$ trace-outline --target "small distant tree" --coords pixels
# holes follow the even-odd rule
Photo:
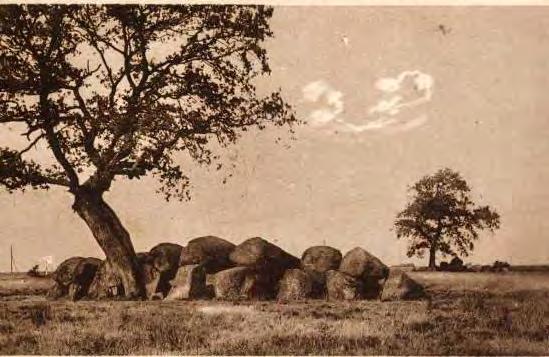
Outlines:
[[[34,265],[27,273],[28,276],[30,276],[34,277],[39,276],[39,265]]]
[[[429,268],[434,269],[436,265],[436,253],[440,252],[445,255],[466,256],[474,249],[474,242],[479,236],[479,231],[487,229],[492,232],[500,227],[500,216],[496,211],[487,206],[476,206],[470,196],[470,189],[467,183],[458,172],[445,168],[432,175],[423,177],[410,188],[412,199],[405,209],[398,214],[395,223],[397,238],[408,238],[410,242],[407,253],[408,257],[417,256],[422,257],[427,250],[429,254]]]

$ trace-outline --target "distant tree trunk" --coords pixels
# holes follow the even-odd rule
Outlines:
[[[110,206],[103,200],[102,194],[88,190],[86,191],[80,191],[76,193],[73,208],[86,223],[105,254],[109,263],[121,279],[124,290],[124,295],[128,298],[140,298],[144,296],[144,284],[141,272],[134,248],[131,242],[129,234],[122,224],[117,216]]]
[[[436,270],[436,248],[433,244],[430,248],[429,253],[429,270]]]

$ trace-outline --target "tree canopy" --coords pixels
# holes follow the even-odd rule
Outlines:
[[[422,178],[409,189],[412,194],[411,201],[397,216],[395,223],[397,238],[406,238],[410,239],[407,254],[410,258],[415,255],[422,257],[426,250],[430,252],[430,267],[435,266],[435,253],[440,252],[445,255],[458,255],[467,256],[474,248],[474,243],[479,237],[479,231],[486,229],[492,232],[500,227],[500,217],[498,213],[488,206],[478,206],[472,201],[470,188],[467,183],[458,172],[446,168]]]
[[[250,127],[263,128],[267,125],[291,124],[295,119],[290,108],[277,92],[259,98],[253,78],[270,72],[264,41],[272,35],[268,21],[273,13],[271,8],[260,6],[151,6],[95,5],[73,6],[49,5],[11,5],[0,8],[0,122],[17,127],[28,141],[28,147],[17,150],[7,147],[0,148],[0,183],[10,191],[27,187],[46,188],[52,185],[66,186],[72,193],[84,188],[100,192],[107,191],[115,177],[139,178],[150,173],[159,179],[162,191],[168,197],[184,198],[187,193],[187,178],[184,170],[173,158],[173,152],[185,151],[199,163],[210,163],[215,156],[207,144],[213,139],[223,145],[234,142],[242,131]],[[51,150],[55,163],[46,167],[24,157],[28,151],[43,143]]]

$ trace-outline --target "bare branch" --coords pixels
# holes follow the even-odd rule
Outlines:
[[[32,149],[41,139],[45,137],[45,134],[41,133],[43,134],[38,135],[27,147],[20,151],[19,150],[19,155],[22,155]]]

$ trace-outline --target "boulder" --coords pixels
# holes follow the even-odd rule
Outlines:
[[[214,289],[215,297],[219,299],[228,300],[235,300],[241,298],[241,292],[244,282],[249,271],[249,268],[243,267],[236,267],[225,270],[219,272],[215,274],[214,283]]]
[[[88,296],[90,286],[94,279],[97,271],[101,263],[101,260],[93,257],[89,257],[84,259],[78,264],[75,277],[70,289],[69,290],[69,297],[73,300],[78,300]]]
[[[178,270],[174,278],[170,283],[172,287],[169,292],[166,298],[168,300],[182,300],[203,297],[206,292],[206,274],[203,266],[199,264],[182,266]]]
[[[380,279],[386,279],[389,273],[389,268],[377,258],[361,248],[357,247],[349,251],[343,258],[339,268],[339,271],[356,278],[363,279],[373,277]]]
[[[279,284],[279,288],[277,298],[280,301],[295,301],[304,300],[311,297],[313,288],[313,278],[306,272],[299,269],[290,269],[286,271]]]
[[[206,236],[202,237],[196,238],[188,242],[187,246],[182,248],[179,265],[187,265],[202,264],[207,274],[213,274],[219,271],[227,269],[235,265],[229,260],[229,255],[236,246],[232,243],[219,237],[211,236]]]
[[[78,265],[86,258],[82,257],[72,257],[67,259],[60,264],[58,266],[56,270],[53,274],[53,278],[56,283],[60,286],[64,287],[68,287],[74,280],[76,273]]]
[[[414,280],[407,274],[400,270],[391,270],[389,275],[383,287],[383,290],[381,294],[381,301],[404,300],[409,300],[418,299],[424,296],[424,290],[423,286]]]
[[[215,274],[214,289],[215,297],[219,299],[230,300],[247,299],[258,300],[269,299],[274,297],[276,293],[276,282],[273,281],[272,275],[268,274],[261,270],[257,270],[247,267],[236,267],[221,271]]]
[[[328,300],[351,300],[360,299],[362,290],[362,285],[360,280],[356,278],[339,271],[331,270],[326,273],[326,286],[327,296]]]
[[[276,270],[282,273],[287,269],[298,268],[300,264],[300,260],[286,252],[279,247],[259,237],[251,238],[236,246],[229,256],[230,260],[238,266],[245,266],[259,270],[265,268],[272,270]]]
[[[171,287],[170,282],[175,276],[178,270],[181,253],[183,247],[177,244],[169,243],[161,243],[151,249],[146,256],[142,264],[146,265],[143,269],[150,275],[146,277],[147,293],[150,297],[159,293],[166,297]]]
[[[301,268],[308,273],[313,280],[313,290],[315,291],[315,295],[323,295],[325,288],[326,272],[330,270],[337,270],[339,267],[342,259],[342,255],[340,251],[332,247],[326,246],[316,246],[306,249],[301,258]]]
[[[275,298],[278,282],[278,278],[274,275],[269,273],[264,270],[259,270],[249,269],[245,277],[240,293],[240,298],[248,300],[265,300]]]
[[[88,296],[90,286],[102,261],[100,259],[94,258],[73,257],[66,260],[59,265],[53,276],[55,284],[51,291],[47,294],[50,298],[60,298],[66,296],[72,300],[78,300],[87,296]]]
[[[154,261],[148,252],[141,252],[137,254],[138,262],[141,268],[142,277],[143,277],[145,285],[145,291],[147,299],[151,300],[157,295],[162,295],[162,293],[157,293],[157,290],[160,279],[160,275],[156,269],[154,265]]]
[[[116,297],[124,295],[124,290],[121,278],[120,278],[106,258],[100,264],[93,280],[89,288],[89,297],[95,299],[100,299]]]
[[[182,246],[178,244],[170,243],[160,243],[151,249],[148,254],[150,260],[153,264],[156,270],[163,272],[164,271],[174,270],[174,276],[177,271],[181,254]]]
[[[389,268],[376,257],[361,248],[357,247],[348,252],[343,258],[339,268],[339,271],[357,279],[361,282],[363,289],[363,297],[368,298],[377,298],[381,292],[383,279],[384,280],[389,276]]]
[[[267,299],[276,297],[278,283],[286,270],[300,267],[300,260],[286,252],[277,246],[261,238],[258,237],[247,240],[234,248],[229,257],[232,262],[237,265],[249,268],[244,287],[241,292],[243,296],[255,299]]]

